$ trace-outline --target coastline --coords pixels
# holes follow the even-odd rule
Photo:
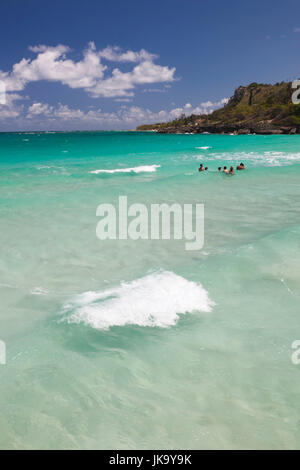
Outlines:
[[[208,134],[231,135],[293,135],[300,134],[300,128],[295,127],[267,128],[259,128],[255,127],[251,128],[247,127],[228,127],[226,126],[222,127],[206,126],[208,127],[194,128],[186,127],[179,130],[173,127],[168,127],[160,129],[154,130],[158,133],[165,134]]]
[[[181,115],[172,121],[141,125],[136,129],[145,131],[148,130],[155,130],[159,133],[183,133],[200,134],[204,133],[217,134],[227,134],[246,135],[250,134],[265,135],[290,135],[300,134],[300,105],[293,101],[293,84],[290,82],[284,82],[273,84],[266,84],[254,82],[246,86],[241,86],[236,89],[231,97],[222,108],[217,109],[210,113],[202,114]]]
[[[300,135],[300,130],[294,131],[294,129],[288,130],[269,130],[263,131],[259,130],[251,132],[248,129],[230,132],[220,131],[221,130],[212,131],[214,130],[206,131],[202,131],[186,130],[186,131],[167,128],[163,129],[143,130],[136,130],[136,132],[149,132],[161,134],[167,134],[190,135],[207,135],[211,134],[218,135],[274,135]]]

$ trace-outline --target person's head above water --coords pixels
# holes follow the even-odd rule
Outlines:
[[[224,170],[228,169],[227,168],[227,166],[224,166]]]
[[[208,170],[208,167],[205,167],[205,170]]]
[[[221,171],[221,167],[218,167],[218,171]]]
[[[244,165],[241,161],[240,166],[243,166],[244,168]]]

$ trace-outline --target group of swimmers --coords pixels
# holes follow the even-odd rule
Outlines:
[[[227,174],[231,174],[231,175],[235,174],[234,168],[232,165],[228,170],[226,166],[224,166],[222,171],[222,167],[218,167],[218,171]],[[236,170],[243,170],[245,169],[245,165],[241,162],[236,168]],[[200,172],[208,170],[208,167],[204,167],[202,163],[201,163],[199,168],[198,171]]]

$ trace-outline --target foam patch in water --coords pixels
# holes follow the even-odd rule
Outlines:
[[[179,318],[178,314],[183,314],[195,312],[210,312],[214,304],[209,298],[207,291],[198,283],[187,280],[171,272],[163,271],[153,273],[129,283],[124,282],[118,287],[98,292],[86,292],[75,297],[69,304],[64,306],[65,320],[70,323],[82,323],[97,329],[107,329],[113,326],[136,325],[146,327],[169,327],[176,324]]]
[[[267,167],[274,166],[284,166],[291,165],[295,163],[300,162],[300,152],[292,153],[288,153],[276,151],[266,151],[261,153],[253,152],[230,152],[210,153],[205,155],[205,161],[221,161],[231,162],[234,164],[238,163],[242,161],[245,162],[246,166],[263,166]],[[203,160],[205,154],[200,154],[195,157],[197,161],[198,160]]]
[[[48,290],[41,287],[36,287],[34,288],[29,292],[33,295],[47,295],[49,293]]]
[[[91,171],[90,173],[94,174],[107,173],[111,174],[116,173],[131,173],[150,172],[155,172],[157,168],[158,168],[162,165],[144,165],[146,166],[131,167],[133,168],[116,169],[108,170],[102,169]]]

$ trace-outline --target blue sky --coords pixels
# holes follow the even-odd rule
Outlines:
[[[81,1],[7,0],[1,2],[1,38],[0,79],[7,89],[5,106],[0,104],[0,130],[126,129],[133,128],[139,123],[162,121],[173,118],[182,113],[207,112],[223,104],[237,86],[247,84],[253,81],[273,83],[283,80],[292,80],[300,76],[299,52],[300,40],[300,2],[295,0],[280,1],[256,0],[249,2],[236,1],[164,0],[147,2],[143,0],[89,0]]]

